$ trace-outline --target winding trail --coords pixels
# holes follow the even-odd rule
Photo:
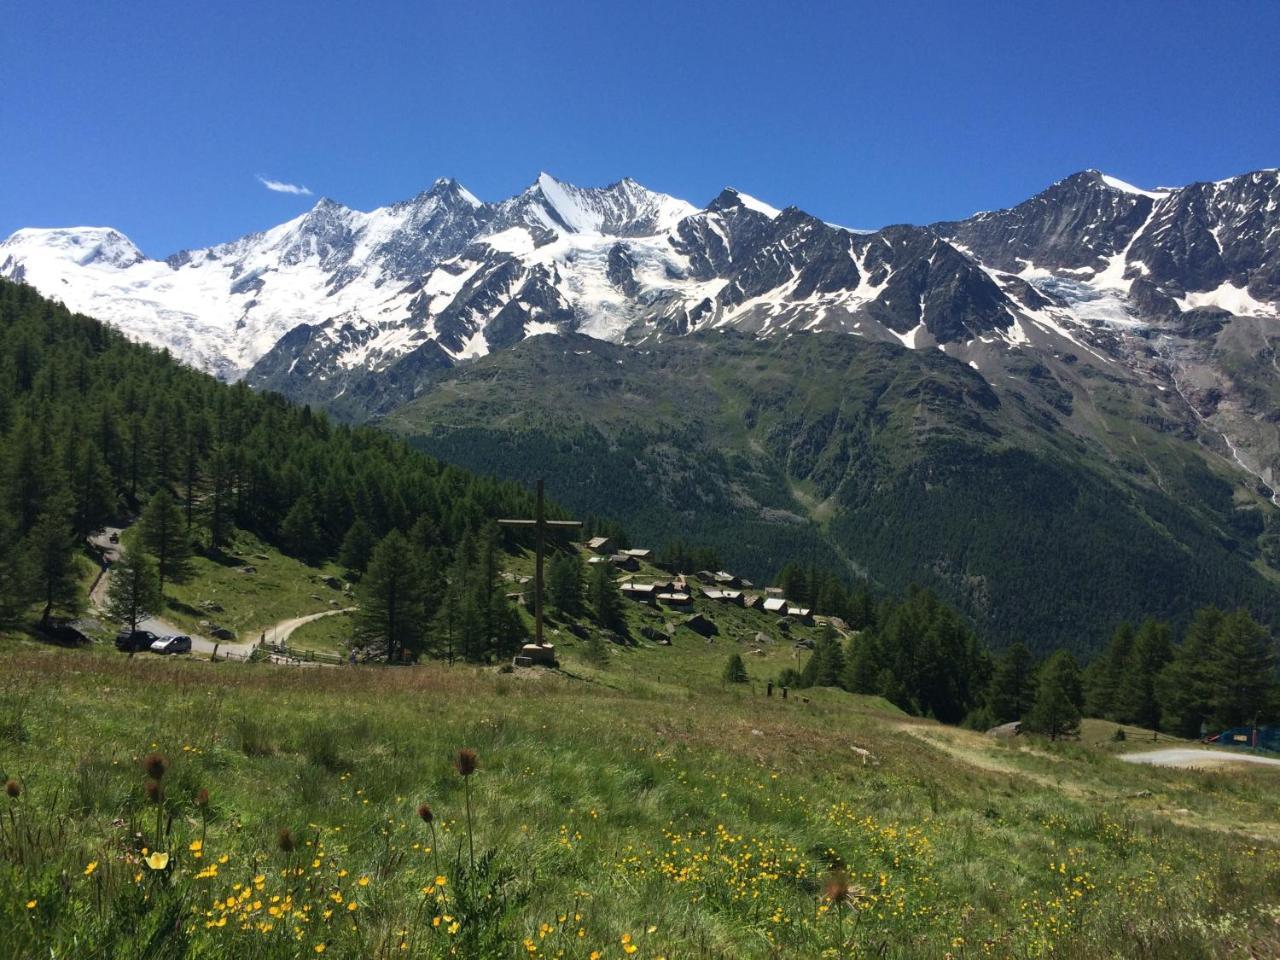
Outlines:
[[[305,624],[327,617],[339,614],[354,612],[356,607],[347,607],[323,611],[305,616],[284,620],[267,629],[265,633],[265,640],[266,644],[284,645],[296,629]]]
[[[191,637],[193,651],[239,661],[247,661],[256,647],[262,642],[283,646],[295,631],[304,624],[329,616],[354,611],[354,607],[321,611],[314,614],[283,620],[267,628],[259,637],[238,641],[215,640],[193,633],[174,623],[159,617],[149,617],[139,622],[139,629],[150,631],[161,636],[184,635]],[[112,564],[118,562],[122,555],[120,543],[111,541],[111,535],[121,536],[125,528],[107,527],[89,537],[89,542],[101,552],[107,565],[92,587],[90,594],[91,606],[98,612],[105,611]],[[286,662],[287,658],[274,656],[270,659]]]

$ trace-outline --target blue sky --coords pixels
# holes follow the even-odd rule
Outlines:
[[[1093,166],[1144,186],[1209,179],[1280,164],[1280,3],[1274,0],[1050,2],[637,2],[273,3],[142,4],[45,0],[8,16],[0,43],[0,237],[21,226],[112,225],[153,256],[227,239],[295,217],[323,194],[363,209],[411,196],[440,176],[454,176],[484,200],[517,193],[543,169],[571,182],[597,186],[625,176],[701,204],[729,183],[779,206],[794,204],[833,222],[859,227],[950,218],[1016,202],[1069,172]],[[258,177],[307,186],[312,197],[269,191]]]

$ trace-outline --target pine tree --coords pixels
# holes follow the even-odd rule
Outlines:
[[[1135,632],[1131,624],[1126,621],[1121,623],[1111,638],[1105,651],[1090,664],[1085,673],[1086,707],[1090,715],[1122,722],[1126,720],[1122,691],[1130,664]]]
[[[1162,728],[1177,736],[1197,739],[1204,734],[1207,723],[1213,712],[1213,692],[1216,669],[1216,648],[1224,614],[1217,607],[1208,606],[1197,611],[1180,644],[1173,652],[1171,661],[1157,679],[1157,692],[1161,710]]]
[[[107,614],[111,619],[128,626],[131,631],[137,630],[139,622],[159,611],[163,601],[159,565],[145,550],[140,536],[131,531],[122,541],[122,554],[119,561],[111,568],[107,594]]]
[[[192,548],[186,529],[185,519],[178,505],[167,490],[161,489],[152,496],[142,514],[139,524],[141,546],[155,559],[158,573],[158,585],[162,595],[165,581],[182,582],[190,575],[191,568]]]
[[[814,651],[801,674],[802,686],[840,687],[846,666],[843,651],[836,633],[827,626],[817,639]]]
[[[1161,715],[1157,691],[1157,680],[1160,673],[1169,663],[1171,658],[1170,627],[1149,617],[1140,627],[1135,636],[1127,670],[1123,674],[1119,687],[1120,702],[1124,721],[1159,731]]]
[[[230,450],[220,445],[213,453],[208,470],[210,481],[208,521],[209,545],[216,550],[228,544],[231,535],[235,478],[234,457]]]
[[[734,653],[729,656],[722,674],[722,682],[736,684],[749,682],[749,677],[743,659],[739,653]]]
[[[1052,739],[1075,734],[1079,728],[1083,698],[1080,673],[1074,657],[1066,651],[1059,651],[1050,658],[1040,670],[1035,701],[1028,716],[1024,722],[1024,730],[1048,734]]]
[[[547,598],[551,608],[568,617],[575,617],[581,615],[583,608],[582,564],[576,553],[559,553],[553,556],[548,566]]]
[[[372,533],[362,519],[357,518],[348,529],[343,539],[338,556],[339,563],[351,570],[362,572],[366,570],[376,543]]]
[[[31,599],[24,553],[18,537],[17,521],[0,509],[0,625],[14,625],[29,604]]]
[[[425,626],[425,612],[422,602],[422,590],[418,558],[403,534],[393,529],[374,549],[365,576],[361,582],[359,592],[360,602],[355,619],[355,634],[360,645],[384,650],[388,663],[399,661],[418,652],[421,648]]]
[[[1019,640],[1005,650],[996,661],[989,688],[987,700],[993,722],[997,724],[1007,723],[1023,718],[1031,707],[1036,691],[1034,680],[1032,655],[1024,643]]]
[[[1270,636],[1245,610],[1238,610],[1225,616],[1219,628],[1211,692],[1214,720],[1221,729],[1253,723],[1257,719],[1267,719],[1276,694],[1276,648]]]
[[[321,530],[318,514],[314,501],[307,495],[297,499],[281,523],[280,536],[287,551],[293,556],[312,564],[316,563],[324,558],[326,551],[325,538]]]
[[[589,595],[596,622],[604,628],[619,631],[625,626],[622,597],[607,564],[596,564],[591,577]]]
[[[41,623],[47,623],[56,608],[72,614],[82,609],[83,601],[77,574],[75,551],[77,544],[72,525],[73,506],[64,491],[53,495],[24,540],[25,563],[35,595],[44,605],[41,617]]]
[[[850,640],[846,654],[846,666],[841,681],[841,686],[854,693],[872,695],[881,693],[877,681],[883,659],[875,632],[867,629]]]
[[[82,440],[74,447],[74,454],[68,466],[72,494],[76,504],[74,519],[74,530],[81,536],[86,536],[101,526],[112,514],[116,506],[116,500],[109,473],[96,447],[90,441]]]

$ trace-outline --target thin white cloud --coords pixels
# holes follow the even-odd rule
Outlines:
[[[263,186],[274,192],[306,196],[312,195],[312,191],[305,186],[297,185],[286,182],[270,179],[259,175],[257,178]]]

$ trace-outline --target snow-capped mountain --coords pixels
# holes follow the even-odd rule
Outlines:
[[[1087,389],[1090,376],[1129,378],[1177,394],[1209,430],[1220,433],[1231,458],[1269,484],[1280,469],[1280,438],[1273,421],[1280,291],[1280,171],[1265,170],[1213,183],[1146,190],[1093,170],[1072,175],[1016,207],[931,226],[895,226],[869,233],[835,227],[793,207],[781,210],[729,188],[701,209],[625,179],[603,188],[579,188],[543,174],[517,197],[485,204],[450,179],[410,200],[365,213],[325,200],[287,224],[211,248],[148,260],[120,233],[108,229],[20,230],[0,245],[0,271],[213,372],[325,404],[359,395],[362,410],[383,410],[413,396],[430,373],[541,333],[573,331],[620,343],[642,344],[699,330],[734,330],[759,337],[832,330],[916,348],[938,349],[980,370],[993,383],[1041,375]]]
[[[489,209],[454,181],[444,179],[413,199],[365,213],[323,198],[308,213],[269,230],[206,249],[179,252],[163,260],[146,259],[120,232],[104,228],[20,229],[0,245],[0,276],[23,281],[76,309],[109,322],[135,338],[168,348],[187,362],[225,377],[238,377],[289,330],[386,297],[391,288],[420,276],[441,260],[457,253],[474,237],[489,216]]]

